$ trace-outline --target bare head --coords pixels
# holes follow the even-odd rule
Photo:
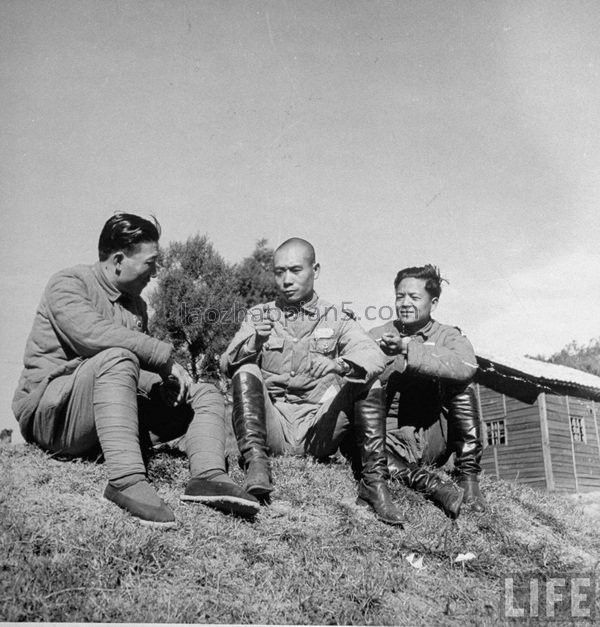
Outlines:
[[[311,299],[314,293],[314,281],[319,275],[320,267],[316,260],[314,247],[306,240],[294,237],[284,241],[274,252],[274,269],[275,279],[283,301],[287,304],[295,304],[305,302]]]

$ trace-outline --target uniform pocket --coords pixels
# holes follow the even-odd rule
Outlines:
[[[284,349],[284,338],[277,336],[271,336],[267,342],[263,346],[261,356],[261,368],[272,373],[281,373],[283,370],[283,365],[284,357],[283,353]]]
[[[309,351],[313,353],[317,353],[331,356],[336,351],[337,343],[337,339],[336,335],[335,336],[325,338],[321,337],[315,337],[311,338]]]

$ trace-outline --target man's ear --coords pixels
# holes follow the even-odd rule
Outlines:
[[[320,265],[319,263],[315,263],[313,266],[314,277],[315,279],[318,278],[320,271]]]
[[[433,297],[431,300],[431,312],[433,312],[436,308],[439,301],[439,298],[437,297]]]
[[[114,266],[116,274],[119,274],[121,271],[121,265],[123,261],[125,256],[123,252],[122,251],[118,251],[114,253],[113,252],[112,258],[111,256],[113,266]]]

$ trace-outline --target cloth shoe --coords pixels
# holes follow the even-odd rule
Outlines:
[[[159,528],[171,528],[176,527],[175,517],[173,512],[159,496],[154,488],[148,481],[144,479],[122,489],[117,489],[108,482],[103,497],[114,503],[137,518],[141,524]]]
[[[258,513],[260,509],[260,503],[255,497],[233,483],[216,481],[194,477],[188,482],[184,494],[180,497],[182,501],[198,502],[229,514],[250,517]]]

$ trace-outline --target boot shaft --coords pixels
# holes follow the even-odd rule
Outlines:
[[[232,424],[239,448],[246,465],[254,458],[267,458],[266,441],[266,413],[264,389],[263,382],[250,373],[242,371],[235,374],[232,381],[233,406],[232,411]]]
[[[452,396],[449,401],[449,431],[450,445],[456,456],[455,465],[457,474],[468,476],[477,476],[481,471],[480,461],[482,456],[483,446],[481,435],[481,425],[478,406],[473,386],[469,385],[466,389]]]

